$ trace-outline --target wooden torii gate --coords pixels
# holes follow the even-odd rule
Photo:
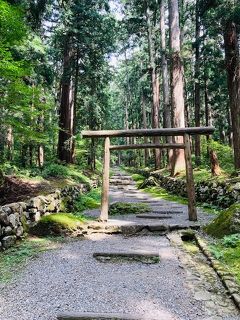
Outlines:
[[[194,127],[190,128],[173,128],[151,129],[121,130],[86,131],[82,131],[82,138],[105,138],[104,157],[103,178],[102,195],[101,210],[100,221],[108,221],[109,199],[109,182],[110,160],[110,151],[113,150],[146,149],[184,149],[186,166],[186,176],[188,200],[188,205],[189,221],[197,221],[195,190],[191,155],[190,136],[193,135],[209,135],[213,133],[215,129],[214,127]],[[184,143],[150,144],[117,145],[110,145],[110,138],[123,137],[153,137],[155,136],[161,137],[164,136],[182,136]]]

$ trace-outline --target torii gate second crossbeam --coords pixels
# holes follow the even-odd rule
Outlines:
[[[190,221],[197,221],[196,201],[191,154],[190,135],[209,135],[213,133],[215,129],[214,127],[195,127],[191,128],[173,128],[151,129],[121,130],[88,131],[82,131],[82,138],[105,138],[104,157],[103,180],[101,210],[100,221],[104,222],[108,220],[109,202],[109,183],[110,161],[110,150],[116,150],[145,149],[149,148],[154,149],[184,149],[186,168],[187,194],[188,194],[188,212]],[[154,136],[162,137],[161,136],[183,136],[183,143],[153,144],[116,145],[110,145],[110,137],[152,137]]]

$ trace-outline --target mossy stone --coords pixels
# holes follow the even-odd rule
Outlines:
[[[53,214],[42,217],[38,223],[35,226],[30,229],[30,233],[36,235],[40,236],[57,235],[67,235],[79,229],[83,228],[84,222],[85,222],[83,218],[75,216],[71,214],[60,213],[58,214]]]
[[[120,215],[133,214],[137,214],[149,212],[151,211],[151,209],[149,205],[145,203],[133,203],[121,202],[117,202],[110,205],[109,212],[110,215]]]
[[[207,233],[212,236],[219,238],[221,238],[227,235],[233,234],[240,233],[240,204],[235,204],[226,210],[222,211],[217,218],[204,228]]]

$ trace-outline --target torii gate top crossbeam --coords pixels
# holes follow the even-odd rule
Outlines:
[[[165,136],[180,136],[185,134],[194,135],[209,135],[213,133],[215,129],[214,127],[189,127],[187,128],[172,128],[150,129],[145,129],[123,130],[113,130],[91,131],[82,131],[82,137],[85,138],[96,138],[117,137],[138,137]]]

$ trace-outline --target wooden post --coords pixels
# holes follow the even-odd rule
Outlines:
[[[105,140],[104,159],[103,176],[102,195],[101,210],[100,221],[105,222],[108,220],[109,200],[109,180],[110,160],[110,138],[106,136]]]
[[[192,163],[191,154],[190,138],[189,134],[184,134],[185,152],[186,172],[187,191],[188,195],[188,206],[189,220],[192,221],[197,221],[196,201],[195,195],[195,191],[193,173]]]

